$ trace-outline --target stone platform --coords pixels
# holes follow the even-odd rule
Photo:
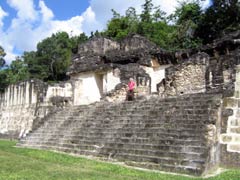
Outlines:
[[[49,116],[41,126],[19,142],[17,146],[53,150],[82,155],[89,155],[110,160],[114,160],[138,167],[196,175],[201,175],[212,169],[217,163],[217,157],[215,156],[219,142],[215,141],[217,134],[214,130],[218,125],[218,117],[221,98],[219,95],[205,94],[196,94],[194,95],[188,95],[176,98],[168,98],[164,99],[154,98],[147,100],[118,103],[98,103],[94,105],[68,107],[56,113]]]

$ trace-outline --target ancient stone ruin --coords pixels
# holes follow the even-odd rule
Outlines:
[[[132,166],[195,175],[204,175],[220,167],[240,167],[240,161],[240,30],[217,40],[212,44],[196,49],[187,50],[179,52],[167,52],[139,35],[131,35],[122,41],[118,42],[103,37],[94,38],[79,46],[77,54],[73,55],[72,63],[68,73],[70,80],[59,84],[49,85],[37,80],[33,80],[9,86],[0,97],[0,138],[20,138],[18,146],[54,150],[74,154],[98,157],[110,161],[119,161]],[[137,84],[135,101],[126,101],[126,85],[130,77],[134,78]]]

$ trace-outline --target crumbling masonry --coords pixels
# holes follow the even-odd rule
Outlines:
[[[93,156],[112,161],[121,161],[133,166],[196,175],[203,175],[220,167],[240,167],[240,30],[217,40],[212,44],[199,48],[172,53],[161,49],[141,36],[132,35],[120,42],[115,41],[101,37],[91,39],[87,43],[79,45],[78,52],[73,57],[68,73],[70,80],[51,86],[37,80],[33,80],[9,86],[0,97],[0,137],[5,138],[20,138],[18,146],[62,151],[68,153]],[[126,84],[131,76],[137,82],[136,95],[136,101],[130,102],[125,101],[126,95]]]

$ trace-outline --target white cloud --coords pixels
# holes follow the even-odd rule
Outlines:
[[[9,64],[12,59],[19,54],[15,54],[15,52],[19,52],[36,50],[36,44],[53,33],[61,31],[65,31],[73,35],[78,35],[83,32],[82,29],[82,25],[85,18],[89,23],[94,22],[95,15],[90,8],[82,15],[76,16],[64,21],[56,20],[53,19],[54,17],[52,10],[47,7],[43,0],[39,1],[38,7],[36,7],[32,0],[7,0],[8,4],[17,11],[17,17],[13,18],[9,27],[4,32],[0,26],[0,35],[1,36],[0,43],[4,48],[7,54],[5,58]],[[7,15],[0,7],[0,24],[1,24],[3,17]]]
[[[0,29],[3,25],[3,18],[6,16],[8,16],[8,13],[3,10],[1,6],[0,7]]]
[[[90,5],[92,9],[96,16],[96,20],[99,22],[99,26],[98,30],[102,30],[106,25],[107,21],[111,19],[112,17],[112,13],[111,9],[113,9],[119,13],[123,15],[125,12],[129,7],[133,7],[140,12],[141,6],[144,2],[144,0],[130,0],[132,1],[126,0],[105,0],[104,3],[100,0],[91,0],[90,3]]]
[[[83,17],[81,16],[75,16],[68,20],[64,21],[53,21],[49,22],[51,27],[49,33],[50,31],[50,34],[60,31],[64,31],[70,34],[71,35],[78,35],[84,31],[82,31],[82,27]]]
[[[45,22],[52,19],[54,16],[53,12],[50,10],[52,9],[50,9],[45,5],[44,1],[40,0],[39,3],[40,9],[41,7],[41,12],[43,19],[44,23]]]
[[[82,28],[83,32],[87,33],[85,34],[90,34],[91,31],[95,31],[101,29],[103,29],[104,25],[100,22],[96,20],[96,15],[94,11],[93,12],[92,7],[88,7],[86,11],[81,15],[83,16],[81,16],[83,20],[82,23]]]
[[[37,11],[35,9],[33,0],[7,0],[7,3],[13,8],[17,11],[17,15],[19,19],[26,20],[36,20],[38,15]]]
[[[9,6],[16,10],[17,16],[12,21],[10,26],[4,31],[2,30],[3,22],[3,18],[8,14],[0,6],[0,45],[2,45],[7,53],[6,58],[8,62],[13,59],[15,51],[19,52],[35,50],[38,42],[47,37],[51,36],[51,34],[60,31],[65,31],[72,35],[78,35],[83,32],[89,35],[91,31],[102,30],[106,27],[107,21],[112,18],[112,14],[111,9],[115,10],[121,14],[125,14],[125,12],[129,7],[133,7],[137,10],[137,14],[141,12],[141,5],[144,4],[145,0],[103,0],[90,0],[90,6],[83,13],[69,19],[65,20],[57,20],[57,17],[54,17],[54,13],[51,9],[47,7],[43,0],[39,0],[39,4],[34,4],[34,0],[7,0]],[[153,0],[154,6],[160,5],[161,9],[169,14],[173,12],[178,3],[176,2],[179,0],[169,0],[165,1],[161,0]]]

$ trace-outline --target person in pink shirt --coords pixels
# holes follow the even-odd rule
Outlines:
[[[127,100],[130,101],[134,100],[134,95],[135,83],[133,79],[134,78],[130,78],[130,80],[128,84],[128,87]]]

